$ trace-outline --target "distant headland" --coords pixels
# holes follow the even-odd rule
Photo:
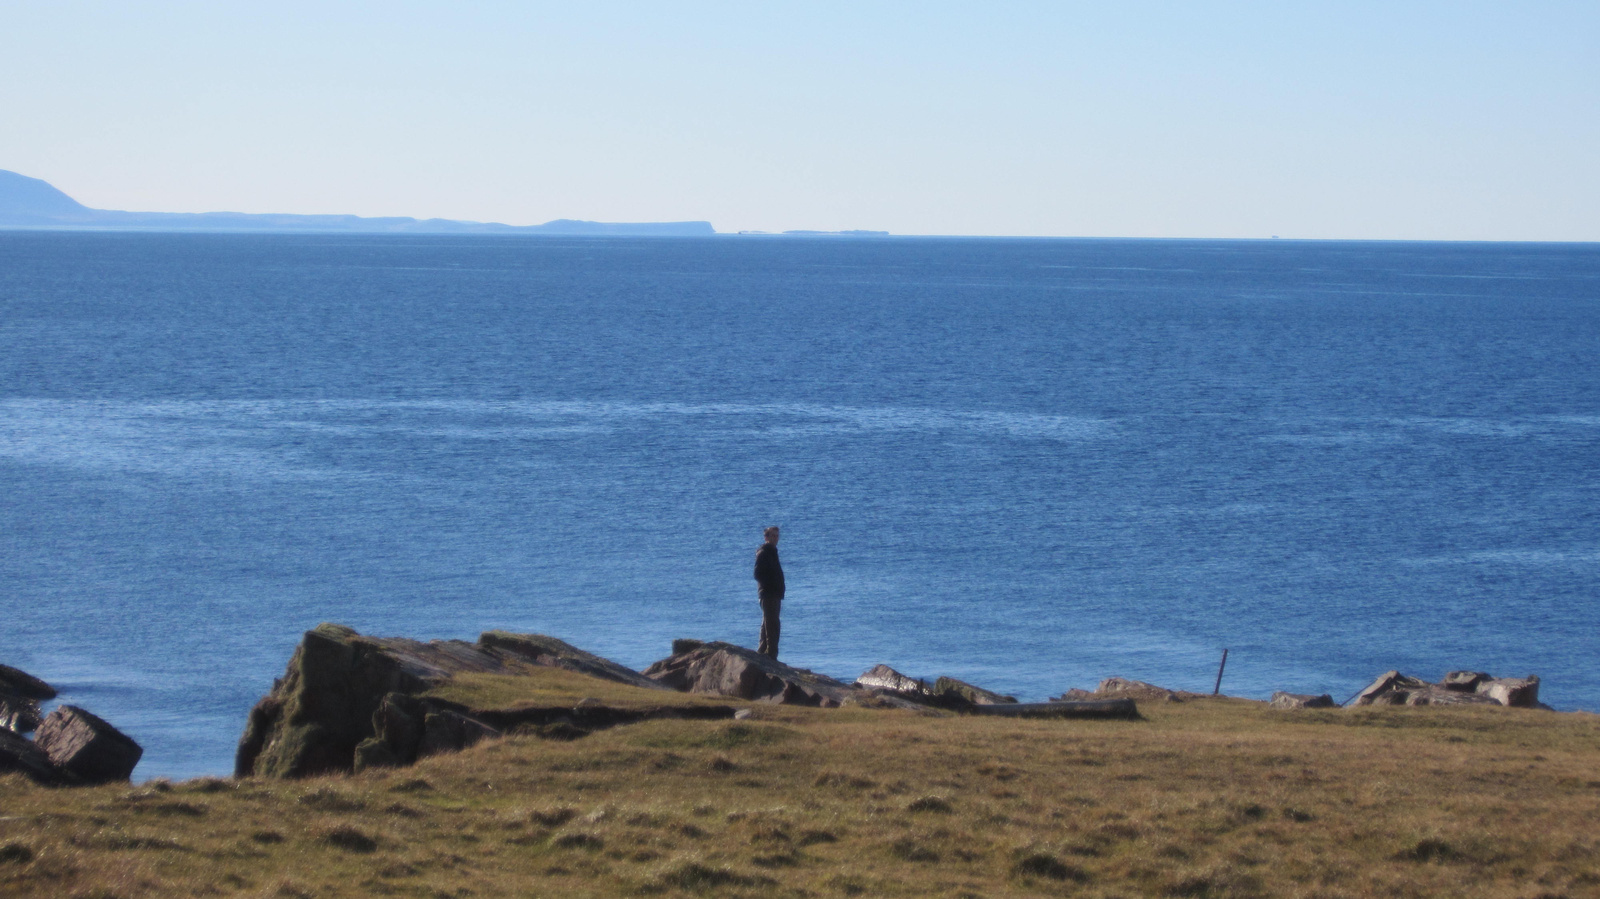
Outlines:
[[[577,236],[711,236],[717,233],[709,221],[633,223],[611,223],[562,219],[531,226],[517,226],[495,223],[402,217],[365,217],[348,215],[255,214],[230,212],[184,213],[142,212],[91,209],[47,182],[0,169],[0,228],[111,231],[249,232],[524,235]]]

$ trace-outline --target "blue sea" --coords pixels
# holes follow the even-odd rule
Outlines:
[[[1542,699],[1560,709],[1600,709],[1600,246],[1258,241],[744,238],[656,239],[9,233],[0,245],[0,660],[39,675],[146,746],[136,778],[228,773],[248,707],[273,684],[304,630],[328,620],[380,635],[471,639],[487,628],[548,633],[637,668],[666,655],[675,636],[754,644],[760,619],[750,567],[763,525],[780,524],[787,583],[784,660],[848,680],[880,661],[914,676],[951,675],[1035,701],[1115,675],[1208,692],[1227,648],[1223,692],[1262,699],[1279,689],[1347,697],[1387,668],[1432,678],[1458,668],[1543,677]]]

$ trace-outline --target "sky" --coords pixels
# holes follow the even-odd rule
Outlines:
[[[615,222],[709,220],[720,230],[877,229],[903,234],[1600,241],[1600,4],[1590,2],[1003,2],[455,2],[0,2],[0,168],[44,179],[91,207],[145,211],[226,211],[402,215],[532,224],[563,217]]]

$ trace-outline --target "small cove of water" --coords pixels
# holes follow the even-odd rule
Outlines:
[[[948,674],[1035,700],[1116,674],[1194,690],[1209,689],[1222,648],[1231,649],[1225,691],[1263,698],[1277,688],[1347,696],[1387,667],[1433,677],[1454,666],[1545,677],[1543,699],[1560,708],[1599,709],[1600,479],[1600,248],[1589,246],[1041,240],[662,240],[22,234],[0,234],[0,604],[0,660],[42,676],[146,745],[138,777],[226,773],[248,706],[271,685],[304,629],[333,620],[370,633],[465,639],[493,627],[549,633],[638,668],[664,655],[675,636],[753,643],[759,622],[748,564],[763,524],[785,526],[785,660],[847,679],[881,661],[914,675]]]

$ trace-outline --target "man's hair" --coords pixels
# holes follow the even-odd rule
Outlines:
[[[763,537],[774,532],[779,532],[780,528],[777,526],[768,526],[763,529]]]

